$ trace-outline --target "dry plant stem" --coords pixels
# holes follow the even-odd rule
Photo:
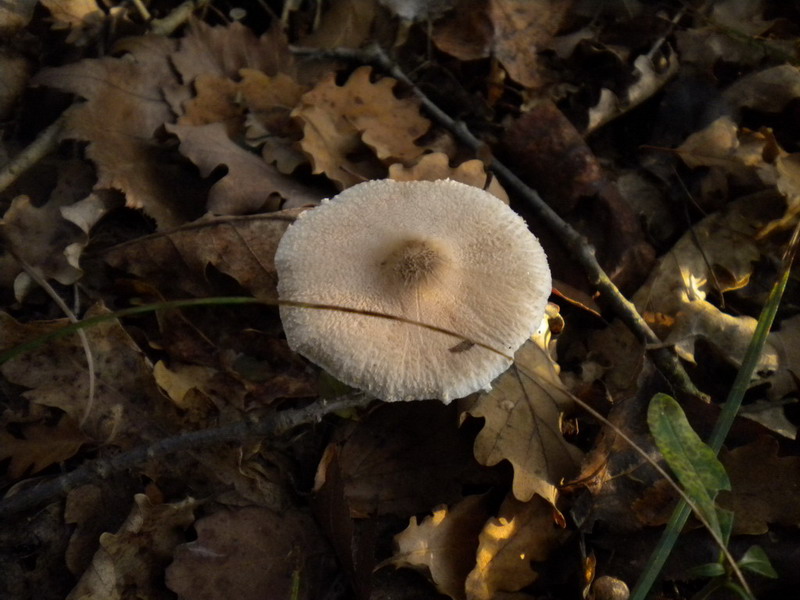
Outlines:
[[[266,438],[283,434],[300,425],[318,422],[325,416],[334,412],[367,406],[372,400],[361,394],[355,394],[328,400],[320,400],[302,408],[274,412],[259,420],[243,421],[223,427],[190,432],[164,439],[148,445],[141,446],[107,459],[98,459],[87,463],[71,472],[24,490],[0,501],[0,520],[9,518],[21,512],[33,509],[57,498],[82,485],[95,481],[106,479],[115,473],[136,467],[150,460],[159,459],[171,454],[222,443],[238,442],[250,438]]]
[[[65,124],[65,113],[43,131],[39,135],[28,147],[16,156],[0,170],[0,192],[4,191],[23,173],[55,149],[60,141]]]
[[[67,317],[71,323],[78,323],[79,319],[53,288],[42,274],[14,251],[9,244],[11,254],[29,276],[40,286],[62,311]],[[78,426],[83,427],[90,414],[94,404],[96,385],[96,374],[94,357],[85,331],[81,329],[77,331],[87,362],[88,384],[88,395],[83,415]]]
[[[623,295],[601,267],[588,240],[560,217],[549,205],[544,202],[537,192],[528,186],[507,167],[492,156],[489,168],[508,189],[524,200],[538,218],[546,224],[583,268],[590,284],[602,294],[615,313],[648,349],[654,363],[675,389],[678,395],[695,397],[707,400],[707,396],[696,388],[674,352],[661,346],[662,342],[642,318],[633,304]],[[294,53],[315,58],[333,58],[376,65],[409,87],[431,117],[477,155],[482,156],[488,153],[486,145],[471,133],[464,123],[453,119],[428,98],[378,46],[372,46],[362,50],[339,49],[327,50],[292,48]]]
[[[179,5],[163,18],[150,20],[150,32],[157,35],[169,35],[188,21],[196,10],[203,8],[207,4],[207,0],[189,0]]]

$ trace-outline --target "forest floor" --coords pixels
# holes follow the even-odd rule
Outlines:
[[[3,216],[0,261],[0,486],[0,597],[18,599],[425,599],[475,600],[784,597],[800,588],[799,290],[790,259],[800,208],[800,13],[795,3],[763,0],[681,1],[607,0],[341,0],[311,1],[21,0],[0,5],[0,200]],[[300,213],[363,181],[388,178],[404,181],[452,179],[487,190],[523,217],[548,254],[553,290],[541,326],[489,390],[452,401],[380,402],[344,385],[289,347],[280,318],[275,252],[283,234]],[[662,570],[649,560],[682,494],[694,510]],[[746,355],[776,283],[788,271],[786,291],[760,354]],[[731,430],[716,431],[731,390],[747,388]],[[380,318],[343,305],[340,317],[358,324]],[[485,351],[460,331],[452,353]],[[341,256],[322,256],[336,273]],[[395,319],[395,329],[418,327]]]

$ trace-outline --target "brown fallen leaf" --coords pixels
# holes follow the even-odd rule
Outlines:
[[[800,456],[778,456],[778,442],[773,438],[764,436],[744,446],[721,452],[720,458],[731,480],[731,491],[722,491],[717,499],[721,507],[734,512],[734,534],[758,535],[767,533],[771,524],[793,527],[800,525],[800,490],[797,485],[800,480]]]
[[[56,424],[51,426],[41,422],[25,424],[20,429],[19,435],[12,435],[6,430],[0,430],[0,460],[11,459],[7,472],[10,479],[18,479],[27,474],[35,474],[51,465],[68,459],[75,455],[82,445],[90,441],[78,428],[76,422],[67,416],[63,416]]]
[[[350,582],[358,598],[370,598],[376,561],[375,554],[375,546],[378,536],[378,527],[375,519],[355,518],[346,496],[340,467],[339,448],[337,444],[331,442],[325,450],[317,468],[312,505],[316,520],[335,550],[338,559]]]
[[[6,49],[0,57],[0,77],[4,83],[0,91],[0,118],[5,119],[10,117],[10,112],[28,85],[32,68],[30,60],[21,53],[13,52]]]
[[[645,241],[639,218],[624,201],[617,188],[606,175],[597,158],[580,133],[553,102],[543,100],[530,108],[526,113],[509,125],[502,141],[502,152],[517,169],[526,182],[539,192],[560,215],[586,236],[596,250],[599,261],[612,279],[621,288],[637,286],[650,270],[654,255],[652,247]],[[559,278],[578,289],[587,288],[584,274],[561,248],[559,240],[549,238],[547,231],[537,231],[542,237],[553,271],[559,273]],[[536,218],[531,214],[530,223],[536,224]]]
[[[145,494],[138,494],[134,497],[135,503],[126,521],[116,533],[103,533],[100,537],[100,547],[95,554],[91,564],[67,598],[71,600],[82,600],[88,598],[124,599],[131,594],[141,597],[166,600],[169,596],[159,585],[164,569],[171,559],[175,548],[183,538],[182,531],[194,521],[194,511],[198,503],[191,499],[169,504],[154,504]]]
[[[280,72],[293,74],[295,69],[293,56],[289,50],[287,40],[277,23],[269,30],[259,37],[249,28],[238,22],[234,22],[228,25],[214,27],[196,19],[191,19],[186,35],[180,40],[178,49],[170,56],[170,61],[180,76],[184,85],[191,85],[200,75],[214,75],[230,79],[237,78],[241,69],[252,68],[272,76]]]
[[[524,502],[529,501],[536,493],[554,506],[558,493],[557,488],[563,479],[574,474],[581,457],[581,452],[565,440],[560,429],[564,411],[572,406],[573,399],[558,377],[557,364],[535,343],[528,341],[517,351],[513,366],[495,381],[491,391],[482,393],[467,405],[462,414],[462,419],[467,415],[485,419],[485,424],[475,440],[474,450],[477,461],[490,467],[505,459],[510,462],[514,470],[512,491],[515,497]]]
[[[427,510],[431,506],[442,503],[452,503],[461,498],[463,486],[486,484],[495,478],[472,459],[470,434],[457,427],[457,414],[453,407],[447,407],[438,402],[416,402],[412,403],[393,403],[382,405],[360,422],[339,452],[339,465],[345,496],[353,516],[359,518],[389,514],[405,516]]]
[[[490,178],[485,165],[481,160],[475,159],[463,162],[456,167],[450,167],[450,160],[447,154],[440,152],[434,152],[423,155],[413,166],[407,167],[399,163],[390,165],[388,178],[398,181],[435,181],[441,179],[451,179],[486,190],[508,204],[509,200],[508,195],[496,178]]]
[[[103,25],[105,15],[98,7],[97,3],[92,0],[42,0],[41,4],[45,6],[50,12],[52,20],[52,29],[57,30],[69,29],[69,34],[66,39],[66,44],[84,45],[95,35],[99,33]]]
[[[140,482],[129,478],[124,484],[118,477],[95,484],[87,484],[70,491],[65,498],[63,513],[63,523],[69,526],[71,530],[69,541],[64,557],[67,568],[74,576],[79,577],[86,571],[99,547],[99,539],[102,533],[109,531],[116,531],[124,521],[130,510],[130,499],[139,488]]]
[[[434,23],[432,33],[432,40],[438,49],[464,61],[481,59],[490,56],[493,39],[493,26],[488,13],[489,0],[460,0],[454,10],[450,11]]]
[[[761,253],[755,237],[770,219],[769,205],[760,194],[733,201],[723,210],[708,216],[697,224],[678,241],[653,270],[649,279],[633,297],[633,302],[666,344],[672,345],[682,358],[693,362],[695,344],[698,338],[708,339],[734,366],[740,363],[755,328],[756,319],[748,316],[733,316],[721,310],[706,299],[713,292],[724,292],[745,286]],[[776,350],[768,344],[763,353],[759,370],[775,370],[777,363]]]
[[[544,82],[538,62],[537,52],[545,48],[552,40],[571,5],[571,1],[547,0],[489,0],[489,16],[494,29],[493,54],[508,72],[511,78],[528,88],[539,88]]]
[[[107,58],[83,61],[40,71],[31,82],[37,85],[46,85],[76,94],[88,100],[70,108],[66,114],[65,138],[89,141],[86,153],[98,168],[96,189],[112,188],[124,191],[128,207],[141,209],[154,218],[162,228],[173,226],[204,213],[204,194],[195,177],[162,159],[165,150],[154,138],[157,128],[173,120],[173,115],[162,93],[164,88],[179,85],[169,60],[176,47],[175,41],[159,36],[140,38],[126,58]]]
[[[199,74],[194,82],[195,96],[183,103],[183,113],[178,120],[178,125],[187,126],[200,126],[212,123],[222,123],[228,136],[235,139],[240,136],[243,125],[245,108],[240,101],[240,84],[226,77],[214,74]]]
[[[83,250],[89,241],[88,235],[94,224],[120,202],[107,193],[89,193],[95,181],[93,170],[85,161],[71,160],[59,163],[57,181],[44,204],[37,206],[26,196],[19,196],[13,199],[2,220],[2,233],[5,241],[17,256],[40,275],[49,280],[53,279],[64,285],[70,285],[79,280],[83,273],[79,263]],[[9,252],[0,257],[1,285],[13,287],[16,298],[20,300],[26,297],[29,290],[38,285]]]
[[[300,104],[291,114],[302,123],[304,136],[300,143],[301,148],[311,158],[314,173],[323,173],[343,189],[367,179],[382,178],[385,174],[384,164],[412,162],[424,152],[424,148],[414,143],[430,128],[430,122],[420,114],[418,102],[410,98],[398,99],[393,92],[397,81],[387,77],[371,82],[372,70],[369,66],[357,68],[343,86],[337,85],[333,72],[303,96]],[[368,153],[362,157],[353,157],[357,152]]]
[[[166,570],[166,586],[182,598],[237,598],[241,600],[260,600],[264,598],[296,598],[300,600],[321,598],[330,590],[334,566],[329,549],[319,534],[313,520],[303,512],[293,509],[280,513],[258,507],[250,506],[234,510],[223,510],[196,521],[197,540],[177,547],[173,561]]]
[[[76,422],[80,422],[82,431],[94,441],[126,446],[163,435],[163,429],[174,420],[153,380],[151,365],[118,321],[110,320],[85,329],[94,362],[96,381],[95,397],[92,407],[87,406],[89,378],[84,350],[76,335],[52,341],[37,349],[25,353],[3,364],[0,369],[7,380],[29,389],[22,395],[32,402],[61,409]],[[67,320],[21,324],[5,313],[0,313],[0,336],[6,349],[30,340],[43,333],[58,329],[67,324]],[[103,306],[97,306],[84,316],[89,317],[107,312]]]
[[[245,118],[245,141],[253,148],[262,147],[262,156],[267,162],[276,166],[281,173],[290,174],[300,165],[307,162],[307,158],[298,147],[297,143],[302,136],[302,130],[297,121],[291,118],[291,112],[299,103],[303,94],[308,90],[307,86],[300,84],[288,75],[280,73],[272,77],[253,69],[242,69],[238,89],[241,95],[241,100],[247,107],[248,111]]]
[[[27,26],[31,19],[39,0],[21,0],[21,1],[0,6],[0,33],[7,35],[17,32]]]
[[[264,161],[261,157],[242,148],[229,137],[224,123],[217,122],[199,126],[167,124],[166,129],[181,140],[180,151],[197,165],[202,175],[206,177],[217,167],[226,166],[228,171],[209,191],[207,208],[213,215],[236,215],[278,210],[284,200],[291,200],[295,206],[318,203],[325,195],[278,171],[276,167]]]
[[[195,297],[214,295],[215,287],[207,280],[206,271],[209,265],[230,276],[256,297],[265,300],[277,300],[277,275],[274,263],[274,255],[281,235],[301,211],[295,209],[273,213],[236,217],[205,218],[177,229],[140,238],[110,249],[104,257],[111,266],[130,272],[158,287],[160,291],[178,296],[189,295]]]
[[[359,48],[369,37],[377,8],[375,0],[340,0],[331,4],[321,17],[319,27],[299,40],[299,46],[329,49],[334,48]]]
[[[396,551],[388,563],[400,567],[408,567],[423,571],[430,577],[439,592],[447,595],[455,600],[463,600],[468,597],[465,592],[465,580],[475,564],[475,552],[478,546],[478,536],[488,516],[484,496],[470,496],[451,507],[441,506],[435,509],[432,514],[420,521],[415,517],[411,517],[408,527],[395,537]]]
[[[480,534],[477,552],[477,563],[466,579],[466,596],[468,600],[492,600],[504,592],[516,592],[535,581],[538,575],[532,567],[532,561],[545,561],[549,555],[567,536],[567,532],[555,524],[552,507],[542,498],[535,497],[528,502],[520,502],[510,495],[504,501],[496,518],[489,519]]]

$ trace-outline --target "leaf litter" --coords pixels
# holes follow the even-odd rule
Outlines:
[[[427,7],[369,0],[336,0],[317,8],[288,1],[276,11],[247,1],[240,21],[202,10],[189,20],[160,0],[145,6],[44,1],[0,8],[4,40],[1,160],[18,160],[44,123],[63,119],[58,149],[3,184],[2,329],[3,350],[67,324],[51,295],[59,294],[83,319],[142,302],[240,295],[275,302],[274,252],[283,230],[306,208],[365,179],[453,179],[487,189],[522,213],[549,253],[562,320],[549,318],[547,333],[524,346],[492,389],[447,408],[430,401],[382,406],[308,422],[285,436],[208,445],[96,478],[3,532],[2,595],[15,598],[262,597],[265,589],[281,597],[435,597],[436,591],[456,599],[603,596],[605,581],[633,582],[677,495],[614,431],[621,429],[654,459],[660,458],[645,425],[645,406],[654,393],[674,393],[649,365],[646,348],[621,323],[557,238],[489,172],[495,156],[505,161],[594,246],[603,267],[713,403],[680,399],[692,426],[705,438],[743,355],[800,207],[796,105],[800,92],[795,40],[800,16],[792,7],[764,0],[731,0],[693,8],[675,2],[659,13],[645,2],[590,7],[591,3],[505,0],[454,0]],[[85,330],[93,366],[77,338],[62,338],[4,363],[0,456],[7,499],[98,458],[349,393],[288,349],[274,308],[218,306],[113,319]],[[742,411],[758,422],[739,420],[720,458],[732,484],[716,501],[734,514],[732,549],[751,547],[754,535],[779,573],[778,580],[753,579],[758,594],[774,595],[796,585],[797,558],[784,550],[798,541],[796,290],[791,286]],[[705,538],[690,549],[679,547],[660,592],[667,598],[689,598],[696,588],[685,572],[713,558],[713,545]],[[419,87],[415,91],[381,68],[330,54],[331,49],[363,50],[375,41]],[[414,92],[421,90],[482,138],[483,150],[471,153]],[[609,418],[610,426],[580,409],[585,403]],[[90,372],[98,389],[87,409]],[[169,36],[153,33],[174,19]],[[414,580],[400,566],[423,573]]]

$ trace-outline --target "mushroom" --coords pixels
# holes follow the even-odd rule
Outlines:
[[[493,379],[509,367],[513,354],[540,325],[551,288],[551,279],[545,253],[520,216],[497,198],[481,189],[450,180],[401,182],[379,179],[358,184],[304,213],[285,231],[276,253],[279,298],[294,305],[280,305],[280,313],[289,346],[347,384],[387,401],[437,398],[446,403],[490,386]],[[298,304],[341,306],[344,311]],[[377,313],[398,319],[375,317]]]

